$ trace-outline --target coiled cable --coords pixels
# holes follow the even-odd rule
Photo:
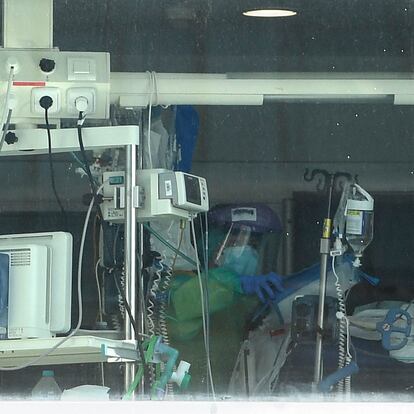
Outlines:
[[[120,331],[122,330],[122,326],[120,321],[119,318],[118,314],[112,314],[110,317],[112,328],[116,330],[116,331]]]
[[[149,327],[149,335],[161,335],[164,344],[168,346],[170,345],[167,321],[167,317],[168,293],[172,277],[172,270],[162,262],[162,258],[159,256],[154,259],[154,263],[152,271],[154,272],[153,282],[149,292],[147,312],[147,319]],[[166,391],[166,395],[172,397],[174,396],[172,384],[167,384]],[[155,380],[155,370],[153,366],[150,369],[150,379],[152,385]]]
[[[168,294],[170,285],[172,278],[172,269],[163,264],[163,269],[165,276],[164,275],[162,286],[160,290],[161,295],[160,295],[159,318],[159,325],[160,333],[163,337],[163,341],[166,345],[170,345],[167,323],[166,321],[167,315],[166,313],[168,301]]]
[[[162,335],[163,341],[168,347],[170,344],[168,330],[167,317],[168,294],[172,277],[172,269],[164,264],[163,265],[163,271],[165,275],[160,292],[161,294],[158,315],[158,322],[160,334]],[[173,384],[169,383],[167,385],[167,394],[171,400],[174,396]]]
[[[348,365],[352,359],[349,349],[349,322],[346,313],[346,307],[342,288],[335,267],[335,256],[332,256],[332,268],[335,279],[335,286],[338,302],[338,310],[337,316],[339,320],[339,329],[338,352],[338,370]],[[344,393],[342,392],[350,393],[351,387],[351,377],[349,376],[338,382],[338,389],[339,393]]]
[[[161,303],[159,302],[160,298],[160,285],[162,281],[162,276],[163,266],[161,256],[154,257],[154,262],[151,271],[153,273],[152,277],[152,284],[149,289],[147,312],[147,316],[148,332],[150,336],[157,335],[162,335],[163,337],[163,342],[168,345],[168,338],[166,324],[162,328],[161,315]],[[155,367],[151,364],[149,371],[150,378],[149,378],[151,386],[153,385],[156,379]],[[164,338],[165,334],[167,339]]]
[[[161,281],[162,276],[161,273],[161,269],[151,269],[154,273],[153,282],[149,292],[147,312],[148,330],[149,335],[155,335],[156,331],[156,317],[155,313],[156,301],[157,292],[159,288],[159,284]]]
[[[122,319],[125,319],[125,307],[124,298],[119,288],[118,291],[118,296],[117,294],[118,305],[119,311]],[[122,291],[126,290],[125,289],[125,275],[124,271],[121,271],[119,281]],[[118,277],[116,276],[118,275],[113,275],[114,278]],[[112,268],[110,272],[114,270]]]

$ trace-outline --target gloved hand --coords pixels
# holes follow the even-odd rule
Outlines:
[[[273,272],[266,275],[244,276],[240,276],[241,289],[245,294],[249,295],[256,294],[259,298],[261,302],[266,303],[269,299],[273,301],[276,297],[277,292],[280,292],[284,290],[282,279],[280,276]]]

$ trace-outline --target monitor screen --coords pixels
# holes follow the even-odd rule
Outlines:
[[[184,183],[185,181],[186,194],[187,202],[192,203],[197,205],[201,205],[201,195],[199,179],[196,177],[185,174],[184,175]]]

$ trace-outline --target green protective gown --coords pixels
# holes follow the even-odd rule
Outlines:
[[[208,271],[208,288],[210,319],[210,352],[213,378],[217,394],[226,394],[228,385],[245,332],[246,322],[253,312],[259,302],[256,297],[248,297],[242,293],[238,274],[223,268],[215,268]],[[198,276],[177,275],[171,287],[170,303],[168,311],[168,329],[171,340],[171,345],[179,351],[181,359],[191,363],[191,371],[192,379],[187,392],[194,394],[205,394],[206,388],[207,366],[203,332],[201,298]]]

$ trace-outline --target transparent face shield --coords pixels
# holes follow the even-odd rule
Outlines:
[[[258,266],[258,254],[255,245],[255,238],[250,227],[245,225],[236,226],[232,223],[223,238],[221,242],[217,247],[213,255],[213,266],[218,267],[224,267],[234,271],[240,275],[252,275],[256,274]]]

